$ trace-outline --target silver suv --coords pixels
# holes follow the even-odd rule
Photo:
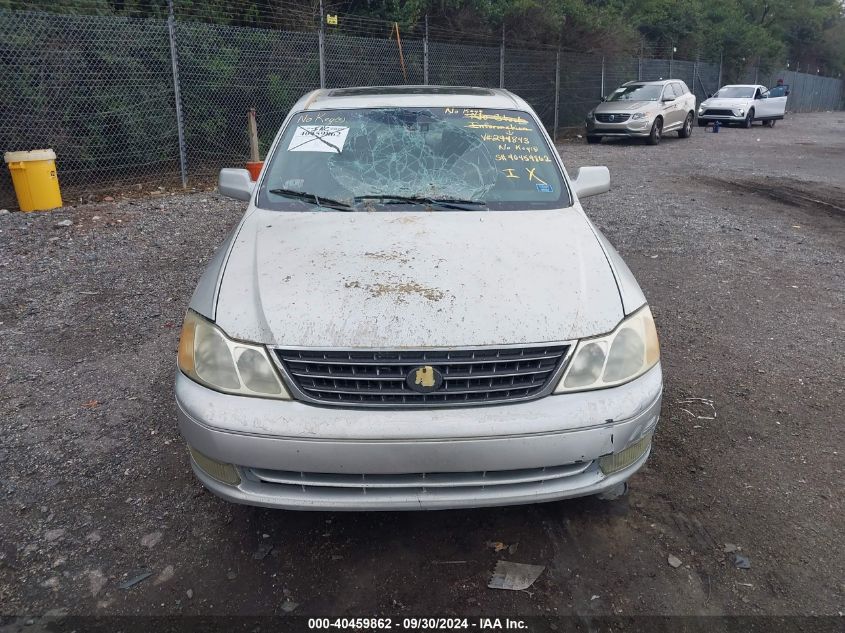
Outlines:
[[[644,137],[649,145],[657,145],[665,132],[677,131],[679,138],[688,138],[691,134],[697,101],[684,82],[677,79],[647,82],[637,81],[624,84],[607,97],[603,97],[601,103],[586,115],[586,137],[588,143],[599,143],[602,137]]]

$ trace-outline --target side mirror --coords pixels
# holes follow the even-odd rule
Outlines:
[[[589,166],[578,169],[571,181],[572,188],[579,199],[601,194],[608,192],[610,189],[610,175],[607,166]]]
[[[785,96],[789,96],[790,95],[790,91],[788,90],[785,91]]]
[[[252,195],[255,184],[251,179],[250,174],[246,169],[225,168],[220,171],[219,177],[218,190],[222,195],[239,200],[245,201],[249,201]]]
[[[601,102],[605,102],[607,101],[607,97],[603,96],[600,99]]]
[[[706,98],[709,99],[713,97],[713,94],[711,93],[707,93],[707,94]]]

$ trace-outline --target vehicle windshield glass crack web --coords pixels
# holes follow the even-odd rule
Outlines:
[[[355,196],[387,195],[430,197],[483,201],[491,188],[496,184],[497,172],[494,153],[476,134],[462,126],[459,120],[440,119],[430,112],[393,109],[381,109],[357,113],[345,139],[344,150],[331,156],[328,161],[329,172],[338,184]]]
[[[411,209],[434,199],[471,204],[467,209],[502,210],[550,209],[569,206],[568,193],[549,146],[529,114],[520,111],[461,108],[417,108],[383,107],[379,108],[326,110],[298,113],[286,129],[268,167],[268,175],[258,196],[259,207],[292,211],[337,209],[338,202],[347,206],[344,211],[396,210],[411,204]],[[448,209],[429,204],[428,209]],[[333,204],[321,205],[319,199]]]

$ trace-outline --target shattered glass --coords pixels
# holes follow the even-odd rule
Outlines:
[[[550,209],[571,206],[569,194],[551,149],[532,115],[521,111],[459,108],[388,108],[307,111],[294,115],[269,161],[268,173],[259,192],[258,207],[285,210],[333,209],[352,211],[393,210],[423,206],[429,210],[491,210]],[[465,206],[450,206],[435,203],[445,200]],[[320,199],[337,202],[334,206],[320,203]]]
[[[351,128],[346,141],[354,151],[335,154],[328,159],[329,171],[336,181],[355,196],[386,194],[408,196],[425,196],[483,201],[497,179],[494,152],[480,140],[479,136],[448,120],[441,121],[435,126],[431,126],[431,114],[427,112],[412,113],[396,110],[371,110],[363,117],[358,126]]]

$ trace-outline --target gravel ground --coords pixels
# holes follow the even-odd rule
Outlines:
[[[66,208],[50,214],[0,214],[0,332],[5,361],[0,369],[0,613],[393,615],[506,614],[834,614],[845,611],[845,508],[843,504],[843,305],[845,301],[845,113],[792,116],[773,128],[725,129],[717,136],[696,128],[690,141],[667,137],[658,148],[621,140],[592,147],[575,140],[559,147],[569,168],[602,163],[611,167],[613,192],[585,202],[585,208],[628,261],[651,303],[661,335],[666,387],[661,421],[651,461],[632,481],[631,494],[613,503],[588,499],[525,507],[448,512],[347,514],[281,512],[230,505],[213,497],[194,480],[175,423],[172,382],[180,319],[204,264],[241,214],[242,204],[208,193],[130,198]],[[504,592],[485,588],[498,558],[547,566],[529,592]],[[492,540],[519,547],[505,556],[487,546]],[[732,546],[750,560],[751,569],[736,569]],[[120,586],[143,572],[152,574],[128,589]]]

